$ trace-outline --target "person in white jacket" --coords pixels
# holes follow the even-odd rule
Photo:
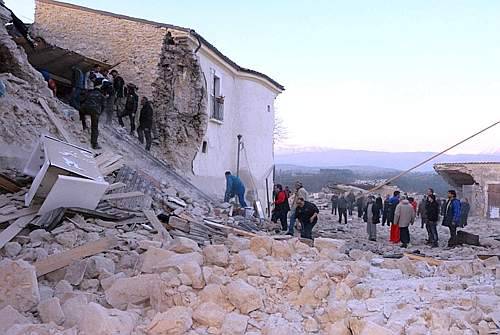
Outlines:
[[[407,248],[410,241],[409,225],[414,223],[415,217],[415,211],[413,207],[404,196],[403,199],[397,206],[395,210],[394,223],[399,225],[400,233],[400,238],[403,248]]]

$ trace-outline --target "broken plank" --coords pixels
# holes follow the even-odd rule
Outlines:
[[[137,191],[132,191],[134,192],[119,193],[109,194],[105,194],[102,198],[101,200],[116,200],[121,199],[132,198],[137,197],[144,196],[144,193]]]
[[[112,152],[107,151],[95,157],[95,161],[98,166],[100,166],[101,165],[111,157],[114,155]]]
[[[119,161],[109,166],[102,169],[100,169],[102,174],[105,176],[110,174],[115,171],[121,168],[125,165],[123,161],[124,160],[119,160]]]
[[[0,223],[8,222],[8,221],[16,219],[29,215],[38,213],[39,209],[38,205],[37,207],[25,208],[21,209],[14,213],[7,215],[1,215],[0,218]]]
[[[66,130],[61,124],[59,119],[53,112],[50,108],[47,103],[43,98],[39,98],[38,101],[49,117],[51,121],[55,126],[59,133],[63,138],[66,142],[70,142],[70,137]]]
[[[24,216],[19,218],[0,233],[0,249],[2,248],[11,240],[25,228],[34,218],[37,214],[30,214],[26,216]]]
[[[124,217],[119,216],[100,211],[92,210],[89,209],[72,207],[73,208],[67,208],[68,213],[78,214],[82,215],[85,218],[91,217],[92,218],[96,218],[108,221],[114,221],[123,220],[131,217],[131,215]]]
[[[108,192],[125,187],[126,186],[128,186],[124,183],[122,182],[112,183],[107,189],[106,192]]]
[[[240,235],[248,237],[256,237],[257,235],[253,233],[242,230],[229,226],[212,222],[207,220],[204,220],[204,223],[209,226],[226,230],[226,231],[231,232],[236,235]]]
[[[104,251],[114,247],[117,243],[116,238],[108,238],[110,237],[91,242],[85,244],[75,248],[55,254],[53,254],[44,259],[34,263],[37,275],[39,277],[69,265],[75,261]]]
[[[148,220],[157,231],[161,238],[166,241],[170,241],[173,240],[171,236],[152,210],[143,210],[144,215],[145,215]]]
[[[419,256],[414,254],[408,253],[404,253],[402,254],[412,260],[422,261],[426,262],[430,265],[438,266],[442,264],[443,262],[442,260],[438,260],[434,258],[430,257]]]
[[[0,174],[0,189],[2,189],[8,192],[13,193],[19,192],[22,189],[16,184],[17,183],[7,176],[3,174]]]
[[[117,162],[121,159],[123,158],[123,156],[115,154],[101,163],[99,164],[99,168],[102,169],[112,165],[113,164]]]

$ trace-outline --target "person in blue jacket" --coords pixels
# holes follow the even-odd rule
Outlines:
[[[448,199],[445,205],[444,210],[444,214],[443,218],[442,225],[448,227],[450,231],[450,238],[448,242],[448,247],[455,247],[457,244],[457,227],[460,227],[461,206],[460,202],[457,198],[456,190],[448,190]]]
[[[245,187],[241,180],[238,176],[233,176],[230,171],[225,171],[226,183],[226,189],[224,201],[228,202],[231,197],[237,196],[241,207],[247,207],[245,200]]]

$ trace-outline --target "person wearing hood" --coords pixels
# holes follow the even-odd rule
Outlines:
[[[364,209],[363,218],[364,222],[366,222],[367,226],[367,231],[368,237],[370,241],[376,241],[376,226],[380,221],[380,214],[383,208],[382,200],[381,197],[374,198],[372,195],[367,198],[367,203]]]
[[[397,206],[395,211],[394,220],[394,224],[399,226],[401,246],[406,249],[410,241],[409,225],[414,223],[415,217],[415,211],[413,207],[407,199],[403,197],[403,199]]]
[[[436,199],[436,196],[432,193],[427,196],[426,207],[425,212],[426,210],[426,227],[429,234],[429,238],[428,243],[432,245],[433,248],[438,247],[438,241],[437,222],[439,219],[439,205]]]

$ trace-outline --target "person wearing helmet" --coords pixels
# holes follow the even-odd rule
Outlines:
[[[93,89],[89,90],[86,95],[80,109],[80,116],[82,123],[83,130],[87,129],[86,123],[85,116],[90,114],[91,122],[91,145],[93,149],[101,149],[98,143],[98,124],[100,115],[104,109],[105,105],[105,98],[101,91],[103,80],[102,78],[96,78],[93,82]]]

